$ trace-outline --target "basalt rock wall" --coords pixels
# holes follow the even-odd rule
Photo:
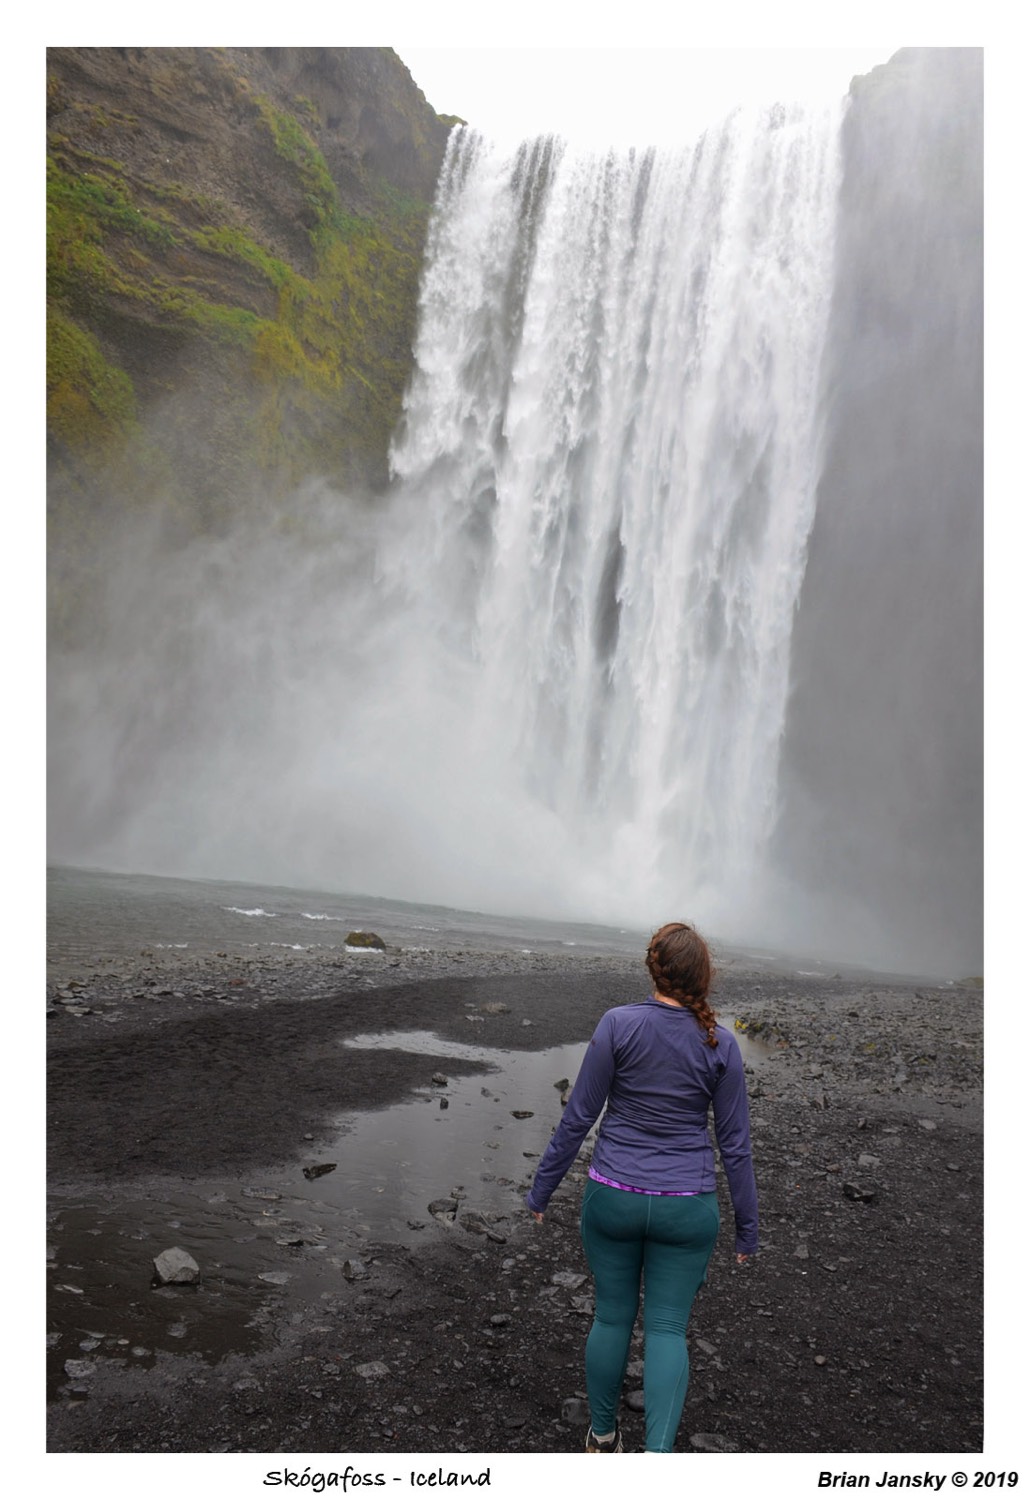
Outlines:
[[[48,50],[48,458],[53,543],[58,554],[86,541],[107,507],[162,502],[187,530],[218,530],[257,490],[280,495],[312,472],[359,491],[385,483],[387,446],[409,370],[423,241],[449,124],[432,110],[396,53],[380,48],[56,48]]]

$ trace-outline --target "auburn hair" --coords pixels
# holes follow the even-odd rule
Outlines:
[[[657,992],[691,1010],[706,1033],[707,1045],[717,1047],[716,1018],[707,998],[714,975],[708,945],[692,926],[678,922],[670,922],[659,928],[651,938],[646,955],[646,963]]]

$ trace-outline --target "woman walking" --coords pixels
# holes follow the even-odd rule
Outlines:
[[[740,1049],[733,1034],[718,1024],[707,999],[712,975],[709,950],[697,931],[684,923],[667,923],[653,935],[645,957],[655,990],[647,1000],[607,1011],[596,1028],[560,1123],[542,1157],[526,1202],[540,1223],[550,1198],[574,1160],[585,1137],[606,1104],[582,1201],[580,1232],[595,1285],[595,1317],[586,1344],[586,1380],[591,1419],[586,1452],[623,1452],[617,1410],[643,1279],[646,1452],[672,1452],[690,1375],[685,1331],[693,1300],[705,1276],[719,1225],[714,1156],[706,1121],[711,1110],[736,1222],[736,1259],[741,1264],[758,1249],[757,1197],[751,1156],[746,1088]]]

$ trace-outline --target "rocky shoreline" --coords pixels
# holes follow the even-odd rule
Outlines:
[[[291,1196],[302,1159],[316,1160],[340,1112],[378,1110],[432,1085],[433,1061],[402,1050],[341,1054],[340,1037],[417,1025],[455,1044],[476,1036],[512,1053],[585,1042],[602,1011],[644,992],[642,964],[613,957],[450,950],[194,958],[171,950],[51,972],[48,988],[49,1447],[51,1452],[575,1453],[586,1425],[581,1352],[593,1305],[576,1226],[585,1159],[565,1181],[540,1227],[520,1203],[532,1163],[499,1210],[478,1211],[473,1186],[449,1184],[446,1162],[425,1186],[425,1215],[413,1244],[370,1241],[339,1213],[314,1212]],[[982,999],[978,987],[797,973],[724,957],[715,1002],[746,1048],[762,1226],[761,1255],[737,1268],[725,1226],[691,1326],[691,1379],[679,1450],[760,1453],[964,1453],[982,1449]],[[200,1282],[150,1286],[153,1256],[176,1245],[197,1256]],[[634,1343],[623,1416],[628,1449],[641,1448],[640,1343]],[[449,1085],[478,1066],[454,1058],[435,1087],[445,1108]]]

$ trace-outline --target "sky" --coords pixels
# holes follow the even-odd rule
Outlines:
[[[553,133],[590,146],[677,145],[692,140],[739,105],[834,101],[846,96],[852,77],[886,61],[897,46],[836,48],[520,47],[456,48],[406,46],[399,40],[394,46],[435,111],[460,116],[485,134],[505,144],[539,134]]]

